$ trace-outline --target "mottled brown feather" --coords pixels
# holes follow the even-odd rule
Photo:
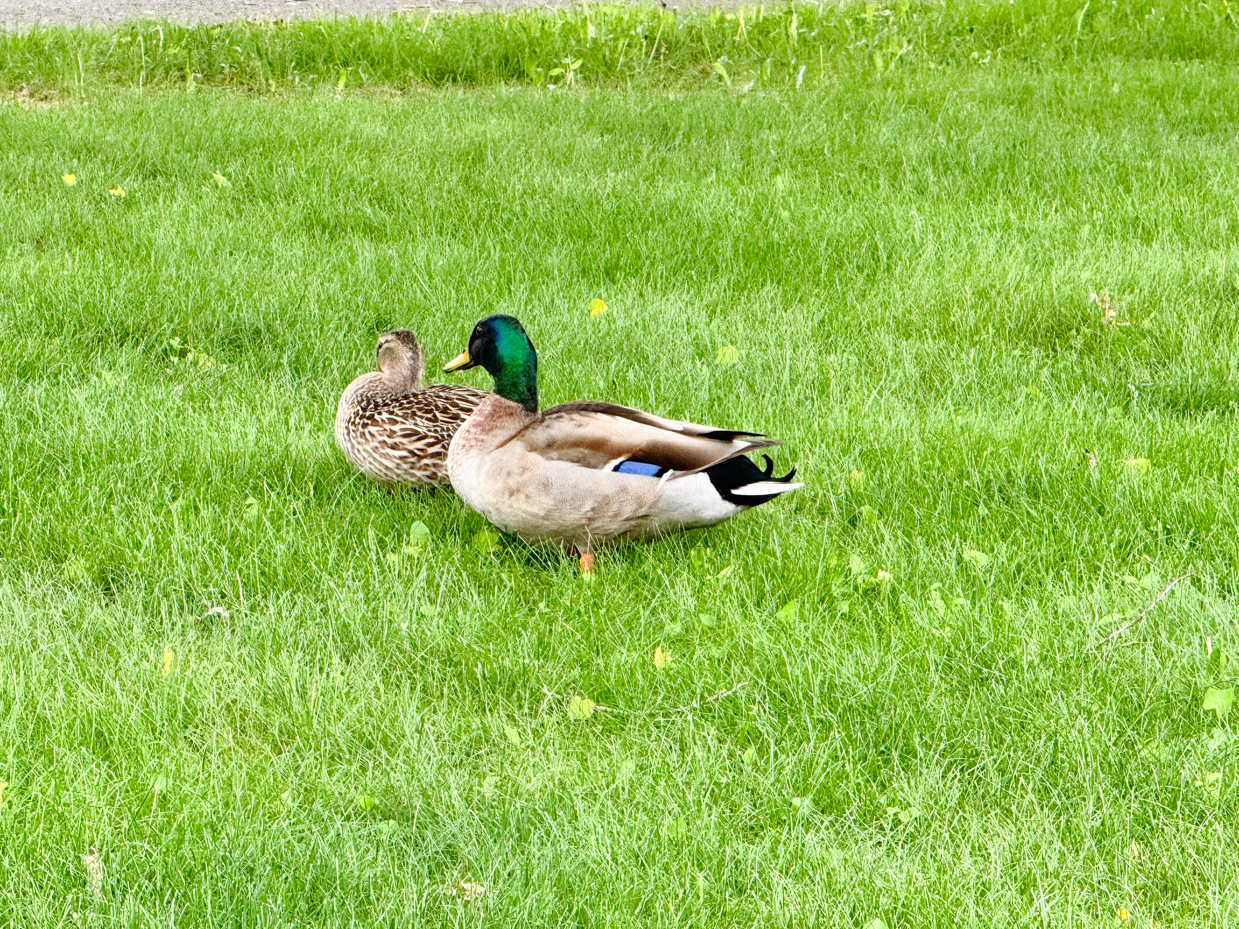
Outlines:
[[[446,455],[451,438],[487,394],[472,388],[441,385],[420,386],[425,364],[417,340],[405,330],[381,335],[377,344],[378,370],[362,374],[347,387],[339,401],[335,423],[336,441],[348,459],[367,476],[384,483],[423,486],[447,484]]]

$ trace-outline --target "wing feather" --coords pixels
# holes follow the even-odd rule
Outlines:
[[[720,429],[716,427],[665,419],[640,411],[605,403],[583,402],[561,405],[547,410],[508,440],[523,445],[531,452],[549,460],[569,462],[592,470],[603,470],[620,459],[635,459],[677,472],[669,477],[685,476],[747,452],[782,444],[759,434]]]

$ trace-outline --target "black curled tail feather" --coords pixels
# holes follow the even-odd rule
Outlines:
[[[773,462],[769,455],[763,455],[766,465],[764,471],[745,456],[739,455],[728,459],[720,463],[706,468],[704,472],[709,478],[715,489],[724,500],[738,506],[754,507],[761,504],[779,495],[778,493],[763,495],[739,495],[732,491],[750,484],[767,481],[790,483],[795,475],[795,468],[782,477],[773,477]]]
[[[762,456],[766,464],[765,469],[762,471],[763,479],[781,482],[790,482],[795,477],[796,469],[794,468],[782,477],[773,477],[774,462],[769,455],[763,454]]]

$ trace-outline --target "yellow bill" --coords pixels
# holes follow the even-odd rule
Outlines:
[[[452,372],[467,369],[476,366],[476,362],[472,361],[467,350],[459,355],[444,367],[444,372]]]

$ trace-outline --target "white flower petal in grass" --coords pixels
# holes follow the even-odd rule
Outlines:
[[[462,880],[456,883],[441,888],[441,892],[448,896],[455,898],[460,903],[466,906],[474,904],[481,900],[487,892],[487,888],[479,882],[467,880]]]
[[[206,611],[201,618],[205,619],[214,616],[218,617],[219,626],[226,631],[230,628],[230,612],[225,606],[214,606]]]
[[[82,861],[86,874],[87,888],[90,895],[96,899],[103,899],[104,868],[101,856],[96,847],[91,846],[87,852],[82,855]]]

